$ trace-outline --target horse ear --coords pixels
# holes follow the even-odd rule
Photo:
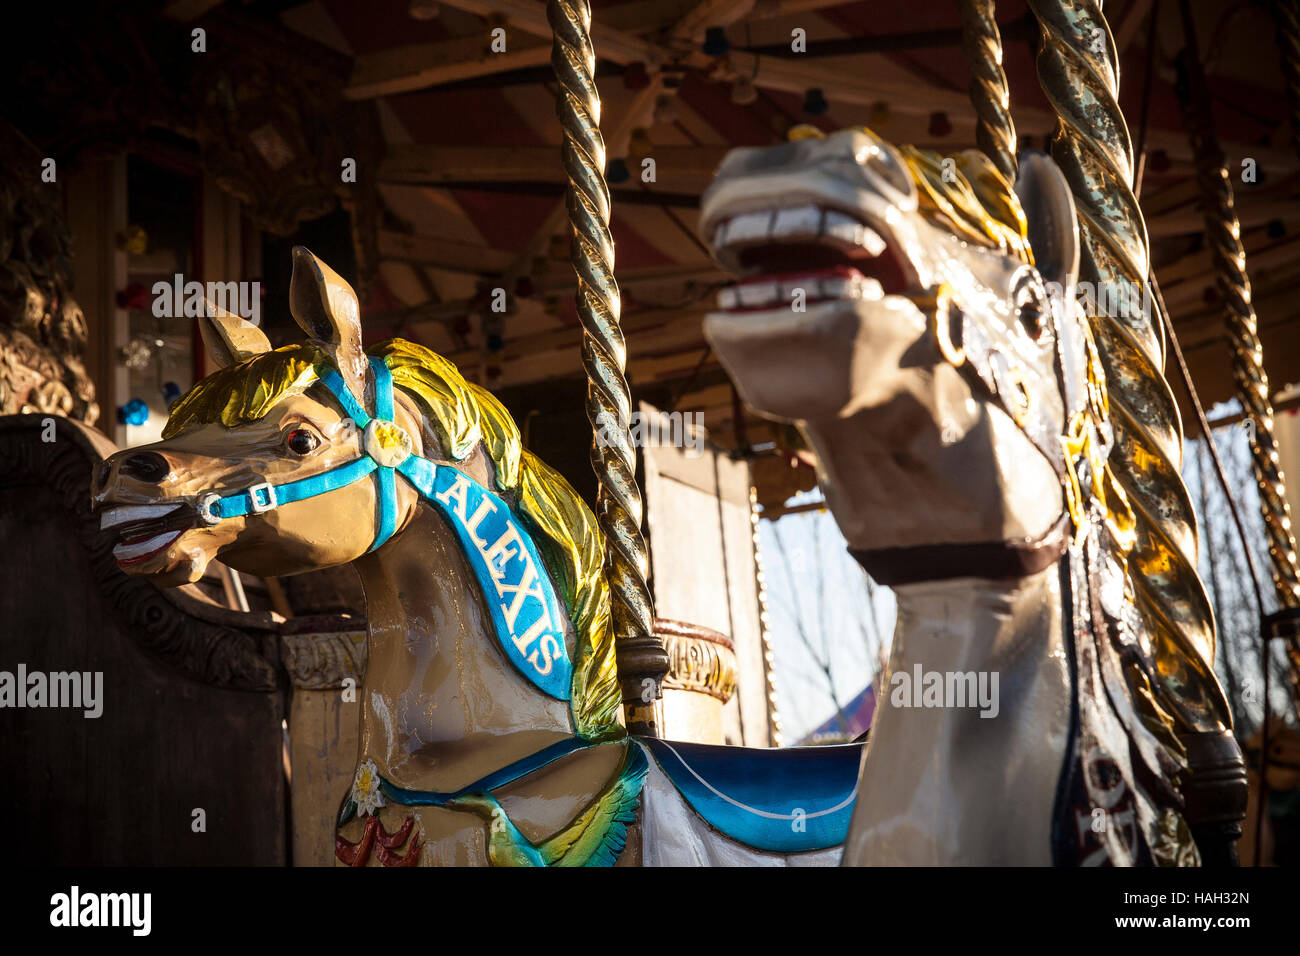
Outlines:
[[[298,326],[310,337],[326,347],[350,390],[358,397],[363,396],[369,363],[362,349],[358,299],[352,287],[326,264],[303,246],[293,247],[293,268],[290,290],[290,311]]]
[[[242,317],[228,313],[205,298],[205,311],[199,318],[199,327],[207,353],[218,367],[223,367],[243,361],[253,356],[270,351],[271,345],[265,334],[258,327]]]
[[[1058,283],[1063,290],[1072,289],[1078,277],[1079,245],[1076,209],[1069,186],[1063,174],[1050,157],[1042,153],[1026,151],[1019,156],[1019,174],[1014,187],[1028,220],[1029,238],[1039,273],[1045,282]]]

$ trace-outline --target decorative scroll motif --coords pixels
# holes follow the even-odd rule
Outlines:
[[[626,345],[619,323],[621,300],[613,272],[615,247],[609,230],[610,196],[604,177],[605,147],[600,131],[600,99],[594,78],[595,56],[590,37],[590,0],[548,0],[547,13],[554,35],[551,61],[558,81],[557,112],[563,128],[563,163],[569,179],[566,202],[573,231],[571,258],[579,281],[575,301],[584,332],[582,354],[588,380],[587,411],[594,433],[604,434],[606,440],[593,442],[591,456],[598,483],[596,514],[606,541],[605,571],[610,583],[618,670],[630,732],[654,736],[658,734],[653,702],[668,665],[667,655],[653,635],[653,604],[648,585],[648,553],[641,529],[643,505],[635,474],[636,454],[629,435],[630,397],[625,377]],[[647,702],[647,685],[654,693]]]
[[[1123,296],[1114,314],[1088,315],[1105,370],[1116,442],[1112,460],[1118,481],[1137,517],[1135,546],[1130,557],[1137,605],[1152,642],[1159,671],[1158,695],[1174,714],[1178,732],[1216,732],[1231,726],[1231,715],[1214,673],[1215,634],[1212,610],[1196,570],[1197,534],[1193,510],[1180,476],[1182,434],[1177,409],[1163,374],[1163,342],[1157,327],[1138,307],[1144,296]],[[1080,280],[1101,287],[1146,291],[1149,266],[1146,228],[1132,188],[1133,158],[1130,137],[1117,101],[1118,67],[1114,41],[1096,0],[1030,0],[1043,34],[1037,64],[1041,85],[1059,121],[1050,150],[1074,192],[1081,230]],[[1153,732],[1162,729],[1147,721]]]
[[[281,642],[284,665],[295,689],[326,690],[340,688],[345,679],[352,678],[359,687],[364,679],[367,656],[367,633],[363,622],[358,630],[299,629],[303,622],[312,620],[295,618],[287,622],[281,636]]]
[[[959,4],[963,22],[962,45],[966,60],[971,70],[970,94],[977,116],[976,138],[978,146],[1008,182],[1014,182],[1017,176],[1017,137],[1010,112],[1007,80],[1003,67],[1003,50],[1000,32],[996,21],[994,0],[960,0]]]
[[[664,688],[707,694],[725,703],[734,695],[737,682],[737,662],[732,643],[724,634],[703,627],[657,618],[655,622],[655,633],[663,640],[671,662],[670,670],[664,680]]]
[[[103,598],[124,629],[161,663],[200,683],[237,690],[272,692],[281,686],[273,633],[276,626],[268,615],[258,616],[206,605],[181,592],[161,589],[147,580],[122,573],[112,555],[113,539],[100,532],[98,520],[91,514],[90,477],[104,455],[94,442],[108,442],[67,419],[56,419],[56,441],[42,442],[42,419],[35,416],[0,416],[0,490],[12,485],[21,488],[29,510],[34,492],[55,497],[59,513],[67,515],[83,545]],[[264,634],[239,629],[255,627]]]
[[[6,122],[0,127],[0,253],[0,414],[31,412],[64,416],[93,424],[100,415],[93,386],[82,364],[88,330],[84,315],[71,295],[72,277],[70,239],[58,202],[61,192],[55,184],[41,186],[35,174],[42,168],[42,155]]]
[[[1182,103],[1195,158],[1196,173],[1206,224],[1206,235],[1231,347],[1232,372],[1245,415],[1255,423],[1249,434],[1253,468],[1259,492],[1260,509],[1268,541],[1274,587],[1282,607],[1300,607],[1300,572],[1283,474],[1279,466],[1270,383],[1265,367],[1238,216],[1225,156],[1216,136],[1205,76],[1198,58],[1185,52],[1181,67],[1186,71],[1186,95]],[[1286,644],[1293,690],[1293,705],[1300,708],[1300,642],[1292,641]],[[1278,37],[1286,48],[1286,36]]]

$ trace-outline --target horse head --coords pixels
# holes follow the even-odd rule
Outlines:
[[[377,540],[380,517],[372,482],[341,484],[327,496],[300,494],[315,478],[324,481],[346,464],[367,458],[367,448],[390,458],[401,452],[445,458],[414,405],[398,393],[390,428],[380,421],[363,430],[326,385],[327,373],[345,384],[348,393],[373,402],[374,381],[361,341],[356,296],[346,282],[302,247],[295,250],[290,306],[309,341],[274,351],[259,328],[210,306],[199,322],[209,354],[221,368],[176,401],[161,441],[119,452],[100,465],[92,492],[103,525],[118,537],[114,555],[123,571],[148,577],[165,586],[198,580],[214,557],[248,573],[284,575],[348,563],[367,553]],[[404,526],[416,506],[416,492],[400,483],[395,491],[394,529]],[[284,493],[285,486],[299,490],[300,496]]]
[[[849,545],[861,555],[949,543],[1037,542],[1060,525],[1064,509],[1059,438],[1069,430],[1060,363],[1062,349],[1081,351],[1075,309],[1064,307],[1077,270],[1078,252],[1074,206],[1064,178],[1046,157],[1027,156],[1015,192],[981,155],[971,152],[948,160],[911,148],[897,149],[863,128],[771,147],[733,150],[702,202],[702,228],[719,262],[742,276],[706,321],[707,336],[748,404],[766,416],[799,422],[818,456],[825,488]],[[1074,362],[1067,387],[1078,391],[1081,375]]]
[[[979,716],[937,693],[931,705],[905,693],[883,695],[845,856],[850,862],[1087,862],[1184,861],[1195,856],[1177,790],[1183,756],[1158,682],[1148,631],[1135,610],[1128,554],[1134,543],[1133,512],[1106,459],[1115,443],[1100,356],[1074,289],[1080,252],[1076,213],[1066,179],[1046,155],[1023,153],[1014,187],[977,151],[946,157],[888,143],[860,128],[729,153],[703,201],[701,225],[720,264],[742,276],[706,320],[706,334],[748,404],[764,415],[798,423],[816,455],[828,505],[855,556],[877,581],[898,586],[899,616],[891,659],[891,682],[1002,676],[1002,709]],[[1007,799],[1024,809],[1024,822],[999,816]]]

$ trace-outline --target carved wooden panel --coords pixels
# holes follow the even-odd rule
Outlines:
[[[84,709],[0,706],[1,815],[11,823],[7,839],[12,858],[38,864],[213,864],[278,865],[287,861],[287,793],[282,758],[282,721],[286,717],[275,623],[266,614],[240,614],[120,573],[89,509],[90,469],[113,447],[101,436],[66,419],[56,419],[52,443],[42,441],[42,418],[37,416],[0,416],[0,599],[0,671],[85,672],[102,675],[99,718],[85,717]],[[195,810],[203,810],[206,832],[194,832]]]

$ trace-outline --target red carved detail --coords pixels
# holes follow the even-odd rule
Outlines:
[[[336,835],[336,857],[347,865],[355,867],[366,866],[373,848],[384,867],[409,867],[417,863],[422,845],[419,833],[415,834],[404,857],[393,851],[401,847],[411,835],[414,823],[414,816],[408,816],[400,828],[392,833],[388,833],[376,817],[371,816],[366,821],[362,838],[354,844],[348,841],[341,835]]]
[[[356,844],[348,842],[342,835],[336,835],[336,857],[349,866],[358,867],[364,866],[367,862],[375,840],[376,832],[380,828],[378,819],[373,816],[367,819],[362,837]]]

